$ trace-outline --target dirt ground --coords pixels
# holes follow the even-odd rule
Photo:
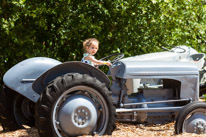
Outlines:
[[[206,134],[199,135],[195,134],[191,134],[187,133],[179,135],[175,135],[174,132],[174,123],[170,123],[162,125],[157,124],[153,125],[134,124],[122,123],[117,123],[117,127],[115,131],[109,136],[102,136],[105,137],[139,137],[137,136],[146,137],[163,137],[167,136],[178,137],[205,137],[206,135]],[[33,128],[23,129],[15,131],[9,132],[4,132],[3,133],[2,128],[0,125],[0,137],[39,137],[38,134],[37,129]],[[82,136],[85,137],[92,137],[90,136]]]

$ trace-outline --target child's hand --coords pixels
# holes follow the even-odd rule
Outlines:
[[[113,65],[108,61],[107,62],[106,60],[105,65],[109,66]]]

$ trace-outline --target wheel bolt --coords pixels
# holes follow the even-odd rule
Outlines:
[[[82,125],[82,119],[79,119],[79,124]]]

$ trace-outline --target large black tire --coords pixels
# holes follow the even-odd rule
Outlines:
[[[198,102],[193,102],[188,104],[181,109],[176,119],[175,126],[175,133],[178,134],[185,132],[190,133],[198,133],[196,134],[206,133],[206,102],[202,102],[196,101]]]
[[[104,84],[99,81],[95,78],[91,77],[88,75],[83,75],[75,73],[70,73],[57,78],[48,85],[45,90],[41,95],[36,105],[36,126],[41,137],[46,137],[69,136],[76,136],[86,134],[96,134],[100,135],[107,134],[111,134],[115,127],[115,108],[112,101],[111,93]],[[90,107],[80,101],[82,100],[92,106]],[[94,112],[92,108],[97,108]],[[96,122],[90,122],[94,120]],[[63,108],[68,107],[65,109]]]
[[[4,131],[11,131],[24,128],[26,126],[34,126],[35,122],[34,121],[34,103],[29,100],[21,95],[12,90],[5,86],[3,86],[3,90],[0,93],[0,120]],[[21,105],[24,104],[24,106]],[[25,107],[25,108],[22,107],[26,106]]]

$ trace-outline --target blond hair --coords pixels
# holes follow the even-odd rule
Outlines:
[[[84,51],[86,51],[86,47],[90,47],[92,44],[92,42],[97,42],[99,45],[99,41],[95,38],[89,38],[83,41],[83,47]]]

